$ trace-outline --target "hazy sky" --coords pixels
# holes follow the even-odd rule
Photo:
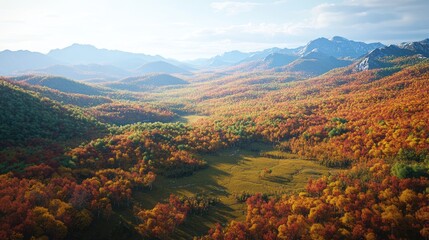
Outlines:
[[[420,40],[429,37],[429,0],[334,0],[330,1],[296,0],[261,1],[257,0],[242,1],[178,0],[0,0],[0,50],[8,49],[13,50],[24,49],[35,51],[46,52],[54,48],[62,48],[75,43],[93,44],[95,47],[161,55],[182,60],[200,57],[207,57],[231,50],[251,51],[272,47],[297,47],[317,37],[331,37],[337,35],[359,41],[379,41],[385,43],[395,43],[412,40]]]

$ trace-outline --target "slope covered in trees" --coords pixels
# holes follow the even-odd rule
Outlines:
[[[386,59],[391,67],[358,72],[354,71],[354,66],[338,69],[318,77],[306,79],[296,73],[275,72],[265,71],[232,75],[217,73],[198,74],[192,82],[181,88],[167,88],[143,94],[117,93],[116,97],[122,96],[136,98],[138,102],[115,101],[85,109],[85,114],[97,117],[102,121],[120,125],[138,121],[153,113],[153,120],[185,113],[199,114],[207,116],[190,125],[179,123],[139,123],[121,126],[110,126],[108,133],[94,121],[66,107],[6,81],[2,81],[2,114],[5,132],[3,146],[33,146],[26,138],[46,138],[60,142],[81,137],[80,146],[61,147],[54,153],[45,148],[23,161],[18,150],[3,152],[1,158],[29,164],[16,169],[1,167],[12,172],[1,175],[0,188],[0,239],[43,237],[63,239],[85,231],[91,225],[104,224],[125,214],[121,224],[142,238],[175,238],[179,227],[190,223],[193,214],[207,214],[208,218],[213,217],[209,209],[224,204],[211,196],[189,196],[185,191],[150,206],[147,199],[136,197],[139,193],[151,194],[152,187],[162,189],[156,179],[173,182],[183,177],[193,180],[192,173],[211,166],[203,160],[205,155],[215,159],[219,151],[226,148],[233,150],[260,141],[275,147],[276,151],[262,154],[279,161],[290,156],[313,160],[328,167],[341,169],[338,173],[309,180],[305,191],[270,194],[243,193],[237,196],[237,204],[245,203],[247,209],[240,220],[229,222],[225,220],[206,233],[198,233],[202,239],[422,239],[429,237],[428,199],[429,129],[428,95],[429,63],[425,58],[403,57]],[[268,178],[273,169],[262,169],[260,178]],[[91,131],[105,135],[96,139],[91,138]],[[238,162],[242,168],[248,167],[249,161]],[[280,176],[271,176],[275,181],[285,180]],[[223,176],[234,173],[216,172]],[[13,135],[25,131],[23,135]]]
[[[26,165],[47,162],[56,162],[60,159],[54,159],[64,153],[63,145],[74,145],[86,139],[99,136],[104,132],[104,127],[77,109],[63,106],[56,102],[42,97],[35,92],[25,90],[14,84],[5,80],[0,80],[0,95],[2,106],[0,110],[0,144],[1,172],[3,173],[13,169],[18,170],[22,170]]]
[[[1,131],[1,147],[12,146],[24,146],[32,141],[47,139],[60,142],[75,138],[81,138],[88,134],[92,131],[99,130],[96,122],[86,117],[76,110],[71,108],[66,108],[57,103],[46,98],[42,98],[36,93],[24,90],[17,85],[1,79],[0,92],[1,102],[2,102],[0,127]]]
[[[36,85],[32,85],[25,83],[21,82],[17,82],[20,88],[34,92],[38,93],[41,97],[45,97],[63,104],[68,104],[77,106],[82,107],[89,107],[99,105],[106,103],[111,103],[114,101],[107,97],[101,96],[97,96],[81,94],[71,93],[64,92],[47,87],[44,87]]]
[[[88,111],[91,115],[95,117],[101,122],[102,122],[120,125],[130,124],[140,122],[169,122],[173,120],[177,115],[167,109],[164,109],[158,106],[151,106],[147,104],[138,104],[116,103],[110,103],[101,105],[88,109]]]
[[[11,80],[28,83],[28,84],[42,86],[68,93],[75,93],[89,95],[102,95],[102,91],[100,89],[81,83],[71,80],[66,78],[53,76],[37,75],[22,75],[24,76],[15,77],[11,78]]]
[[[117,82],[112,82],[106,83],[103,85],[113,89],[121,90],[125,90],[134,92],[145,91],[150,91],[156,88],[160,87],[179,86],[186,85],[189,83],[183,79],[167,74],[162,73],[158,74],[152,74],[134,77],[129,77],[121,80]]]
[[[147,75],[138,77],[131,77],[121,80],[121,82],[126,83],[132,84],[138,86],[159,86],[176,85],[187,84],[189,83],[181,79],[168,74],[149,74],[151,75]]]
[[[428,148],[426,127],[428,101],[426,94],[429,89],[426,83],[428,78],[428,63],[424,60],[422,63],[390,69],[390,68],[354,73],[348,68],[315,78],[288,84],[279,90],[268,91],[268,89],[282,87],[274,78],[267,82],[242,86],[246,82],[242,80],[229,82],[215,86],[206,84],[192,96],[185,92],[189,99],[200,101],[196,109],[202,113],[216,117],[225,124],[241,123],[242,132],[254,135],[259,135],[270,141],[280,143],[284,148],[311,158],[340,162],[357,161],[380,157],[385,158],[395,157],[401,149],[416,151],[417,156]],[[397,59],[396,61],[407,62],[407,59]]]
[[[245,222],[231,222],[225,229],[219,225],[201,239],[424,239],[428,237],[428,196],[425,190],[428,184],[427,178],[402,180],[390,175],[390,165],[382,163],[376,163],[363,166],[357,166],[346,173],[328,178],[324,177],[316,181],[310,180],[306,191],[294,196],[285,196],[278,198],[265,199],[260,195],[256,195],[247,199],[247,212]]]

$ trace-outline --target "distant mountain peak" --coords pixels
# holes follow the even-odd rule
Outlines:
[[[423,40],[422,39],[421,43],[428,44],[429,44],[429,38],[427,38]]]
[[[346,39],[346,38],[338,36],[334,36],[330,40],[324,37],[315,39],[311,41],[303,48],[297,53],[301,56],[304,56],[316,49],[320,52],[332,57],[339,58],[355,59],[361,56],[366,54],[374,49],[385,46],[380,43],[370,43],[358,42]]]
[[[240,51],[236,50],[232,50],[234,51],[224,52],[223,54],[215,56],[209,60],[209,65],[213,67],[226,66],[235,63],[239,62],[244,59],[250,55],[250,53],[244,53]]]
[[[307,43],[307,45],[309,45],[320,42],[329,42],[330,40],[324,37],[320,37],[315,39]]]
[[[42,68],[57,64],[57,61],[41,53],[28,51],[29,50],[20,50],[16,51],[7,50],[0,52],[0,74],[4,74],[7,75],[14,74],[20,71],[39,68]]]
[[[70,79],[59,76],[55,76],[43,74],[29,74],[25,75],[9,78],[14,81],[22,82],[33,85],[37,85],[46,87],[67,93],[76,93],[90,95],[100,95],[101,91],[94,87],[81,83],[74,81]]]
[[[92,64],[90,63],[101,64],[116,65],[125,69],[129,69],[136,66],[134,65],[136,64],[140,65],[148,61],[165,60],[165,59],[159,56],[152,56],[143,54],[126,52],[117,50],[101,49],[89,44],[76,43],[64,48],[51,50],[47,55],[55,59],[61,60],[63,62],[74,65],[79,64]],[[133,64],[129,64],[130,61]]]
[[[238,54],[242,54],[244,53],[238,50],[233,50],[231,51],[225,52],[220,56],[224,56]]]
[[[140,91],[144,90],[148,88],[179,85],[189,84],[190,83],[180,78],[175,77],[168,74],[160,74],[149,74],[141,76],[131,77],[125,78],[118,82],[108,83],[104,85],[111,88],[131,91]]]
[[[51,54],[51,55],[57,53],[55,52],[66,51],[75,51],[77,50],[84,51],[82,50],[87,51],[89,50],[92,51],[100,50],[93,45],[87,44],[74,43],[66,47],[62,48],[53,49],[49,51],[48,55]]]
[[[13,53],[26,54],[26,53],[31,54],[43,55],[42,53],[29,51],[30,50],[11,50],[7,49],[5,50],[0,52],[1,53],[5,53],[9,54]]]
[[[420,58],[429,58],[429,39],[423,39],[425,40],[414,42],[405,42],[398,45],[393,45],[387,46],[373,50],[358,62],[354,69],[356,71],[361,71],[385,67],[387,66],[385,61],[382,60],[382,58],[387,57],[407,57],[416,56]]]
[[[331,38],[331,41],[340,42],[342,42],[351,41],[346,38],[339,36],[335,36]]]
[[[80,47],[87,48],[98,49],[98,48],[90,44],[88,44],[74,43],[68,47]]]

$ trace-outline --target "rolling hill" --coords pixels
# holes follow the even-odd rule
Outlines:
[[[296,60],[282,68],[281,69],[285,71],[296,72],[300,72],[311,75],[319,75],[327,72],[333,69],[350,65],[353,61],[345,60],[341,60],[336,58],[317,51],[318,50],[313,50],[313,51],[302,57]]]
[[[104,104],[93,107],[86,110],[90,115],[94,117],[101,122],[119,125],[123,125],[136,123],[141,122],[168,122],[172,120],[177,116],[169,110],[158,107],[152,106],[148,104],[140,104],[118,103],[107,103],[109,104]]]
[[[121,82],[126,83],[132,84],[140,86],[161,86],[176,85],[189,84],[185,80],[178,78],[168,74],[151,74],[149,75],[142,76],[136,77],[132,77],[121,80]]]
[[[18,85],[3,79],[0,79],[0,98],[2,105],[0,109],[0,148],[11,146],[16,146],[37,145],[37,141],[44,142],[41,140],[64,142],[85,137],[91,136],[93,131],[101,129],[95,121],[83,116],[75,110],[67,108],[46,98],[41,98],[39,94],[31,91],[25,90]]]
[[[9,78],[10,80],[27,83],[28,84],[42,86],[57,90],[62,92],[69,93],[76,93],[90,95],[101,95],[104,93],[101,89],[71,80],[66,78],[54,76],[40,75],[23,75],[21,76],[13,77]]]
[[[25,71],[21,73],[28,74],[39,74],[52,75],[59,76],[76,80],[81,81],[89,81],[93,80],[98,79],[102,81],[110,81],[123,78],[132,75],[130,72],[111,65],[88,64],[84,65],[54,65],[44,68]]]
[[[177,86],[189,84],[188,82],[180,78],[167,74],[150,74],[146,75],[126,78],[119,81],[113,82],[103,83],[103,87],[104,86],[114,89],[121,90],[134,91],[132,92],[145,91],[150,90],[157,87],[172,86]]]
[[[82,94],[70,93],[63,92],[50,88],[37,85],[32,85],[24,82],[20,82],[14,81],[19,87],[23,89],[28,91],[35,92],[41,96],[41,97],[45,97],[58,102],[62,104],[68,104],[77,106],[82,107],[90,107],[113,102],[110,98],[103,96],[98,96]]]

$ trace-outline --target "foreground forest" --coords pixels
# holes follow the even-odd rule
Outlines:
[[[429,239],[429,83],[429,60],[420,56],[384,57],[384,65],[378,68],[361,71],[353,65],[335,69],[325,74],[311,77],[298,72],[264,70],[226,74],[220,71],[198,72],[191,76],[182,76],[189,84],[146,88],[142,91],[122,91],[103,86],[85,84],[58,77],[28,75],[17,78],[1,78],[0,83],[0,239],[175,239],[179,238],[216,239]],[[68,89],[57,88],[58,83],[67,83]]]

